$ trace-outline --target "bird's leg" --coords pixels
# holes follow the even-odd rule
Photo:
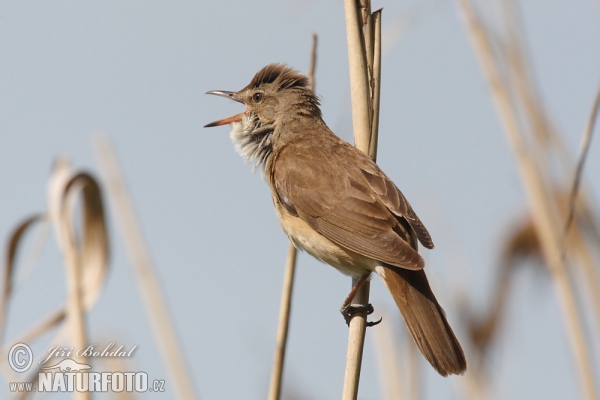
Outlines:
[[[364,312],[368,315],[372,314],[374,310],[372,305],[370,303],[366,304],[352,304],[352,301],[357,293],[364,284],[369,278],[371,274],[371,271],[369,271],[360,278],[352,289],[342,305],[340,310],[347,324],[349,325],[351,319],[356,313]],[[372,326],[376,325],[380,323],[382,319],[381,318],[377,321],[367,322],[367,326]]]

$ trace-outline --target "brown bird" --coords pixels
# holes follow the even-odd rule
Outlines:
[[[275,209],[283,230],[295,246],[348,275],[361,278],[360,282],[365,282],[373,271],[379,275],[391,293],[415,342],[425,357],[441,375],[460,374],[466,370],[466,361],[461,347],[431,289],[423,269],[424,261],[417,251],[418,241],[427,248],[433,248],[433,243],[427,230],[398,188],[368,156],[335,135],[323,121],[318,97],[308,86],[308,78],[282,64],[270,64],[257,73],[248,86],[237,92],[211,91],[206,93],[229,98],[246,105],[244,112],[210,123],[204,127],[232,124],[233,129],[230,135],[243,158],[261,169],[269,184]],[[348,320],[352,314],[349,305],[356,290],[352,291],[342,310]]]

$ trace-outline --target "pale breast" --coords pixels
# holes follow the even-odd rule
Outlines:
[[[273,197],[276,212],[281,225],[285,233],[296,247],[307,252],[317,259],[334,267],[341,272],[346,275],[359,277],[369,270],[373,271],[375,267],[378,263],[371,259],[341,247],[337,245],[314,230],[304,221],[301,218],[290,215],[278,201],[276,197]]]

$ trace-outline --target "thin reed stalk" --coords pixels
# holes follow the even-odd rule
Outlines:
[[[576,201],[578,193],[584,166],[591,143],[593,133],[597,118],[598,113],[600,109],[600,89],[599,87],[594,102],[582,139],[580,147],[580,155],[576,167],[571,187],[568,204],[568,213],[563,236],[566,239],[569,229],[574,217]]]
[[[347,35],[350,79],[350,85],[354,139],[356,147],[366,153],[369,147],[370,133],[370,121],[371,103],[367,65],[364,40],[362,33],[362,27],[363,23],[358,0],[344,0],[345,8]]]
[[[381,42],[381,11],[371,14],[370,1],[366,0],[345,0],[345,9],[348,50],[353,126],[355,146],[375,160],[376,154],[379,95]],[[367,322],[367,314],[363,312],[355,315],[350,321],[345,375],[342,399],[348,400],[357,398]],[[352,304],[365,305],[369,303],[370,282],[366,281],[354,298]],[[357,284],[359,278],[352,278],[352,288]]]
[[[9,237],[6,254],[6,258],[4,268],[2,294],[2,298],[0,302],[0,347],[4,342],[4,335],[6,331],[6,316],[13,289],[13,283],[16,257],[19,245],[24,234],[29,228],[41,219],[41,215],[34,215],[27,218],[17,226]],[[4,359],[4,352],[0,352],[0,356]]]
[[[289,243],[287,256],[285,270],[280,309],[278,329],[276,339],[276,345],[269,391],[269,400],[277,400],[281,397],[281,392],[284,362],[288,335],[292,294],[294,279],[297,256],[297,250],[293,244]]]
[[[580,193],[580,189],[583,170],[591,142],[598,114],[600,111],[600,89],[599,87],[582,137],[580,148],[580,155],[577,161],[569,193],[569,197],[567,205],[567,215],[562,237],[562,249],[561,249],[563,260],[567,257],[567,248],[571,249],[580,261],[584,284],[587,288],[587,294],[591,301],[591,307],[596,327],[596,333],[600,333],[600,278],[598,269],[594,262],[589,246],[589,242],[585,241],[581,231],[580,223],[575,224],[574,229],[570,229],[576,214],[575,209],[578,202],[578,197],[584,197]],[[580,201],[580,209],[583,206],[587,207],[584,201]],[[592,243],[597,243],[593,238]]]
[[[372,14],[373,24],[373,40],[372,44],[373,50],[372,76],[371,80],[372,94],[372,106],[371,127],[371,131],[368,152],[369,155],[375,162],[377,158],[378,136],[379,120],[380,98],[381,66],[381,19],[382,9],[376,11]]]

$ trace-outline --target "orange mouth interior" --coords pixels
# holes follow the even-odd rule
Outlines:
[[[225,125],[235,123],[239,123],[241,122],[244,115],[248,112],[248,107],[244,112],[227,117],[210,123],[204,126],[207,127],[212,127]]]

